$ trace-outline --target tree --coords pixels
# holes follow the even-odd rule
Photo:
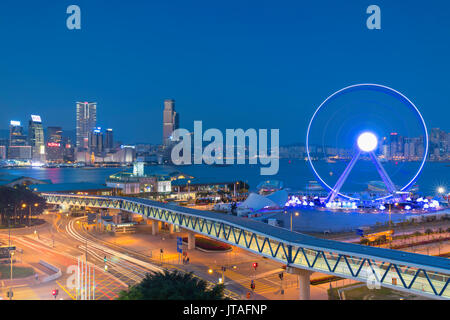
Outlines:
[[[207,282],[201,279],[197,278],[191,273],[183,273],[179,271],[169,271],[165,271],[146,275],[144,279],[138,284],[132,287],[127,291],[122,291],[119,296],[118,300],[224,300],[224,287],[222,284],[216,285],[211,289],[207,289]]]
[[[30,220],[30,212],[32,216],[41,214],[44,208],[46,203],[45,199],[22,186],[18,186],[13,188],[7,187],[0,187],[0,208],[1,224],[6,226],[12,221],[13,225],[16,225],[18,219],[19,224],[24,224],[25,220]]]
[[[370,242],[367,238],[363,238],[360,240],[360,244],[363,245],[369,245],[370,243]]]
[[[428,235],[428,241],[430,239],[430,235],[434,232],[433,231],[432,229],[426,229],[425,232],[426,235]]]

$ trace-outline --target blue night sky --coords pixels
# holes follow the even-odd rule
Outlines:
[[[429,127],[439,127],[450,132],[450,3],[445,1],[271,1],[163,0],[159,1],[129,0],[125,1],[109,0],[1,0],[0,5],[0,129],[6,129],[11,119],[27,121],[31,113],[42,115],[44,126],[61,125],[65,129],[75,129],[75,101],[98,101],[98,121],[101,126],[114,128],[117,137],[126,143],[143,142],[160,143],[162,134],[162,111],[164,98],[175,98],[181,126],[191,130],[194,120],[203,120],[204,128],[280,128],[281,143],[304,142],[307,123],[315,108],[332,92],[349,85],[364,82],[380,83],[401,91],[420,108]],[[72,4],[80,5],[82,15],[82,29],[74,32],[66,28],[66,8]],[[382,30],[366,29],[366,8],[373,3],[381,7]]]

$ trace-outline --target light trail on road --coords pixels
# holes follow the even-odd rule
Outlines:
[[[66,231],[69,236],[83,244],[79,247],[86,252],[88,256],[97,261],[104,264],[104,257],[111,257],[107,260],[108,272],[129,286],[139,283],[149,272],[163,272],[164,269],[134,258],[107,247],[91,240],[90,240],[79,233],[75,228],[74,223],[81,220],[83,218],[78,218],[70,221],[66,226]],[[86,243],[87,245],[87,251],[86,248]]]

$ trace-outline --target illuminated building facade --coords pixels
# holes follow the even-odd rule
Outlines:
[[[45,161],[45,147],[44,132],[41,117],[38,115],[31,115],[31,118],[29,122],[28,138],[28,142],[31,147],[32,157],[33,162],[44,163]]]
[[[168,99],[164,101],[163,122],[163,145],[167,146],[170,145],[172,135],[174,130],[179,129],[179,116],[175,109],[175,100]]]
[[[64,152],[62,141],[62,128],[60,127],[48,127],[47,129],[47,133],[48,137],[46,145],[47,157],[47,161],[52,162],[63,162],[64,158],[63,157],[63,150]]]
[[[89,133],[96,127],[97,121],[97,103],[81,102],[77,102],[76,107],[76,147],[79,149],[84,150],[88,149],[89,145]]]
[[[20,121],[10,121],[10,144],[8,150],[8,159],[15,160],[31,160],[32,156],[31,150],[31,146],[27,146],[27,138],[23,132],[23,128]]]

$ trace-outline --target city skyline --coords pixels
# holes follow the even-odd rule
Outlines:
[[[375,2],[321,0],[310,2],[290,0],[273,1],[91,0],[62,1],[2,0],[0,4],[0,37],[5,48],[0,53],[0,300],[98,301],[112,310],[117,301],[154,301],[166,319],[279,317],[284,311],[302,313],[301,305],[286,308],[282,302],[296,300],[351,301],[450,300],[450,63],[450,1],[439,0],[431,2],[379,0]],[[125,312],[137,310],[132,304],[118,306]],[[350,301],[347,306],[349,318],[356,308]],[[344,314],[334,308],[334,316]]]
[[[5,89],[0,95],[0,119],[19,119],[21,114],[46,114],[47,124],[73,128],[72,107],[74,101],[96,101],[103,112],[98,120],[106,128],[116,128],[119,139],[132,142],[139,136],[142,142],[158,143],[163,139],[159,125],[161,101],[167,98],[177,99],[178,111],[184,115],[180,126],[190,129],[194,120],[202,120],[208,127],[279,128],[282,143],[302,142],[307,122],[316,107],[332,92],[347,85],[363,82],[381,83],[400,90],[419,107],[428,125],[450,131],[447,120],[450,88],[445,76],[450,72],[446,63],[449,44],[440,40],[448,38],[447,20],[436,9],[436,15],[425,15],[420,26],[409,23],[409,14],[422,15],[421,7],[412,4],[407,15],[401,5],[384,1],[379,2],[384,14],[383,29],[375,33],[364,28],[365,6],[322,2],[306,7],[291,3],[281,6],[265,3],[258,6],[243,4],[224,7],[205,3],[196,11],[183,2],[151,4],[139,2],[134,6],[112,5],[106,17],[100,4],[81,1],[80,6],[84,16],[82,30],[72,32],[63,27],[65,7],[61,4],[43,11],[36,3],[24,8],[13,3],[1,4],[0,17],[0,28],[11,30],[4,38],[11,50],[1,53],[8,64],[3,66],[4,76],[0,77],[0,85]],[[36,11],[49,26],[29,26]],[[16,52],[31,52],[35,57],[32,62]],[[9,19],[20,15],[22,23],[17,25]],[[320,21],[331,21],[335,28],[328,28]],[[359,43],[357,50],[348,50],[353,43]],[[332,57],[328,52],[330,40],[334,51]],[[92,47],[96,50],[79,51],[80,47]],[[117,18],[124,22],[119,25],[110,21]],[[218,20],[208,18],[214,12]],[[266,20],[273,22],[269,26],[263,25]],[[341,24],[339,19],[346,20],[348,24]],[[35,44],[30,49],[25,43]],[[309,16],[319,17],[316,22]],[[347,37],[337,37],[342,32]]]

